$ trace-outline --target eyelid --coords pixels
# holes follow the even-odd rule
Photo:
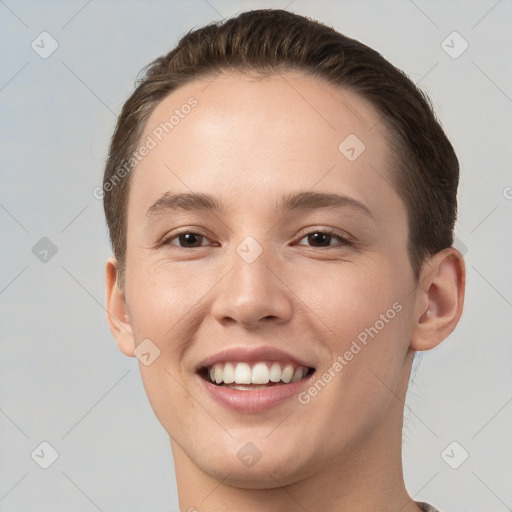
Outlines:
[[[333,236],[340,240],[340,244],[331,245],[324,247],[317,247],[311,246],[312,249],[326,249],[338,247],[341,245],[347,246],[357,244],[357,240],[353,236],[346,232],[335,228],[309,226],[303,230],[302,234],[297,236],[294,243],[300,242],[304,238],[309,235],[315,233],[321,233]],[[173,244],[170,242],[184,234],[195,234],[203,237],[211,242],[210,237],[204,233],[202,229],[197,229],[194,227],[185,227],[170,234],[163,236],[161,240],[157,243],[157,247],[160,247],[168,245],[174,245],[180,249],[189,250],[194,250],[200,247],[208,247],[208,245],[202,245],[192,248],[182,247],[177,244]],[[298,243],[300,245],[306,246],[306,245]]]
[[[177,231],[164,235],[157,244],[156,244],[158,248],[167,245],[174,245],[181,249],[189,250],[194,248],[190,248],[182,247],[176,244],[173,244],[170,242],[177,238],[181,235],[186,234],[194,234],[199,235],[211,242],[210,238],[202,229],[193,227],[185,227]],[[207,247],[205,246],[199,246],[202,247]]]
[[[338,238],[342,241],[344,245],[354,245],[358,242],[357,239],[347,232],[336,228],[333,228],[309,226],[305,230],[302,235],[299,235],[296,240],[300,241],[306,236],[313,233],[321,233],[328,234],[334,236]],[[329,248],[325,247],[324,249]]]

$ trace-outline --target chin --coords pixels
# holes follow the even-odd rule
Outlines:
[[[221,471],[215,471],[214,474],[209,474],[224,484],[242,489],[251,489],[258,490],[278,488],[298,482],[303,479],[305,475],[301,476],[292,468],[284,468],[282,464],[265,464],[261,461],[254,468],[227,467],[217,468]],[[226,474],[230,476],[225,478]]]
[[[305,455],[304,446],[299,452],[296,447],[301,445],[293,443],[289,449],[276,450],[276,445],[267,440],[266,444],[260,441],[261,451],[256,448],[257,441],[253,444],[249,442],[242,444],[242,448],[234,449],[228,446],[224,452],[217,450],[215,454],[211,454],[208,460],[195,461],[195,463],[203,472],[227,485],[244,489],[272,489],[296,483],[311,475],[313,468],[313,464]]]

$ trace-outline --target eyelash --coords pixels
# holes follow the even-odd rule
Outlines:
[[[325,250],[342,246],[352,246],[355,244],[355,240],[349,236],[343,235],[336,231],[331,229],[316,229],[307,233],[298,240],[300,241],[313,234],[320,234],[329,235],[339,239],[341,243],[324,247],[319,247],[309,246],[321,250]],[[206,246],[201,245],[197,247],[182,247],[176,244],[170,243],[174,240],[185,234],[191,234],[201,236],[208,240],[208,237],[202,233],[185,229],[181,231],[164,238],[158,245],[158,247],[173,245],[180,249],[189,250],[193,250]],[[298,245],[304,245],[303,243]]]

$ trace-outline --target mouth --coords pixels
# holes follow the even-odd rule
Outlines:
[[[286,386],[308,378],[315,372],[315,368],[297,364],[293,362],[265,361],[246,362],[244,361],[225,361],[202,367],[198,369],[198,375],[205,381],[218,387],[231,389],[241,391],[252,391],[281,386]]]
[[[290,406],[297,401],[292,400],[311,382],[312,376],[315,372],[315,367],[311,365],[312,357],[300,356],[284,351],[274,346],[247,347],[241,346],[233,346],[228,349],[205,358],[195,369],[195,374],[202,390],[210,398],[225,409],[229,409],[242,413],[262,413],[269,411],[286,402]]]

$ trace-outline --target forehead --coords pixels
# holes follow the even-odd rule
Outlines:
[[[270,136],[278,132],[281,137],[287,134],[297,140],[309,140],[313,143],[330,132],[337,139],[347,131],[358,132],[361,138],[368,138],[372,132],[372,138],[386,138],[387,132],[380,116],[370,103],[358,94],[344,87],[337,86],[317,77],[298,72],[290,71],[268,76],[248,76],[237,72],[226,73],[193,81],[175,90],[156,106],[146,124],[144,135],[149,136],[159,125],[167,123],[175,112],[181,116],[172,121],[174,135],[183,130],[177,130],[179,124],[188,116],[187,124],[200,129],[199,123],[193,123],[199,116],[205,135],[212,127],[218,130],[221,124],[232,132],[242,127],[241,138],[263,127],[264,133],[258,132],[259,137]],[[191,116],[181,114],[182,109],[189,111],[187,105],[193,97],[198,103],[191,112]]]
[[[296,72],[287,72],[261,78],[234,73],[196,80],[178,88],[157,105],[146,123],[140,143],[152,142],[152,148],[136,167],[133,181],[136,195],[144,195],[149,202],[163,192],[173,188],[181,191],[223,191],[233,199],[239,196],[240,189],[253,191],[253,202],[269,200],[269,194],[280,188],[314,188],[316,183],[330,190],[342,188],[339,192],[348,193],[363,200],[374,192],[399,201],[390,184],[388,169],[392,159],[388,144],[388,134],[375,108],[358,94],[315,77]],[[383,186],[390,190],[383,192]]]

